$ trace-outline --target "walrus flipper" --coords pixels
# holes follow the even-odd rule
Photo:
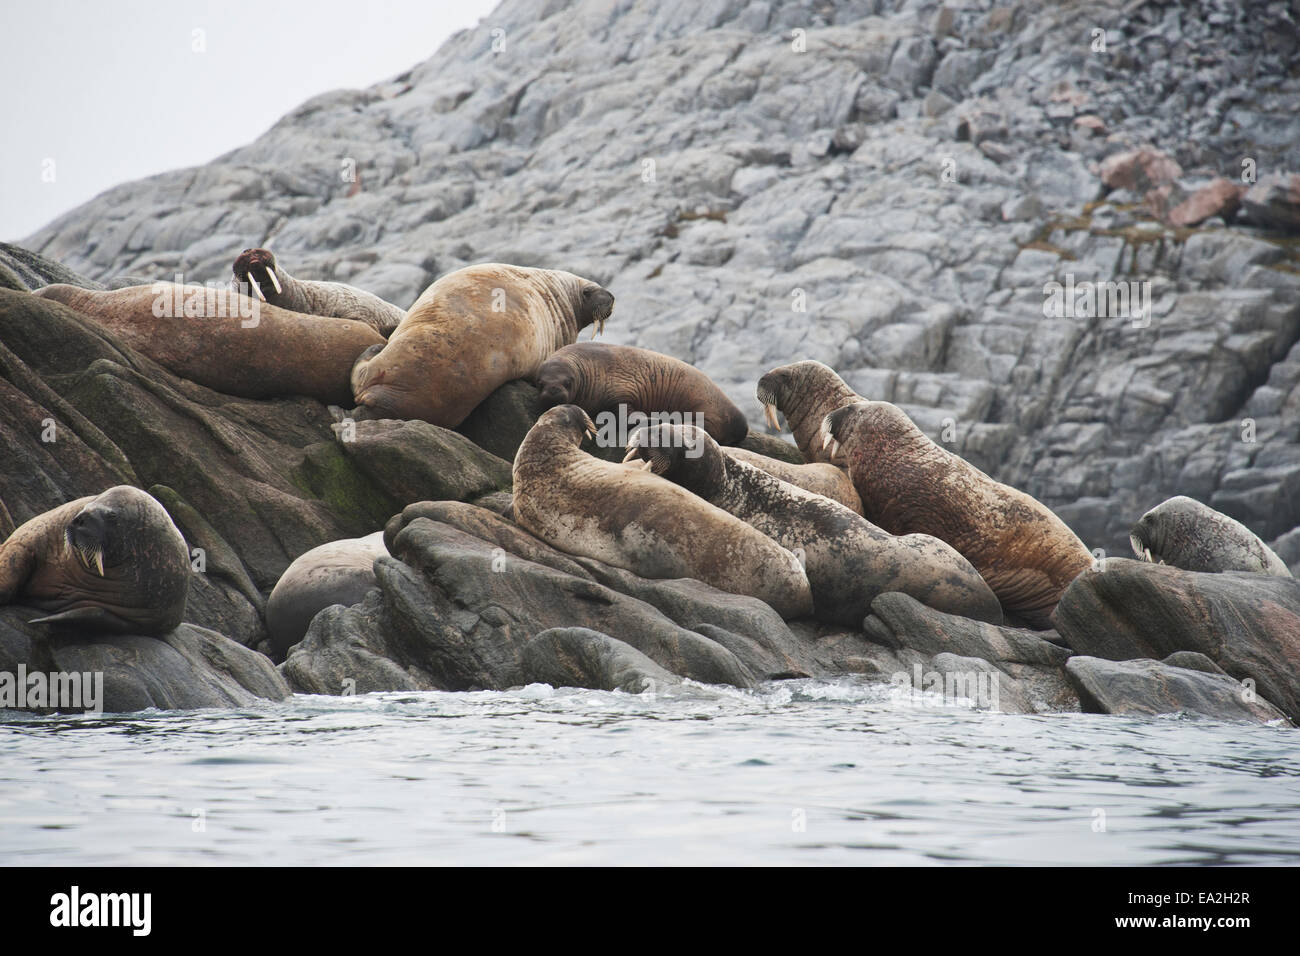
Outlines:
[[[82,607],[71,609],[29,621],[30,624],[44,624],[62,630],[75,630],[87,632],[102,632],[120,634],[141,632],[140,625],[131,623],[101,607]]]

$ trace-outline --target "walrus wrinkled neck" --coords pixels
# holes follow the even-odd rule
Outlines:
[[[552,475],[556,469],[593,457],[581,450],[582,430],[563,424],[534,425],[525,437],[518,450],[513,468],[516,479]]]
[[[837,377],[832,380],[814,383],[805,380],[786,387],[781,396],[783,404],[782,409],[792,430],[799,428],[819,431],[824,417],[836,409],[862,401],[862,397]]]
[[[656,430],[658,440],[671,449],[669,470],[663,476],[705,500],[713,501],[724,488],[726,473],[722,453],[706,434],[695,429],[690,430],[695,434],[685,435],[681,427],[666,426]]]

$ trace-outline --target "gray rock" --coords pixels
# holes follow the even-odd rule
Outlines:
[[[1093,657],[1075,656],[1066,664],[1066,673],[1078,691],[1085,710],[1089,712],[1125,715],[1150,715],[1189,712],[1226,720],[1238,720],[1293,726],[1286,716],[1270,703],[1247,692],[1240,682],[1226,675],[1149,660],[1112,661]]]
[[[611,691],[622,690],[631,693],[654,692],[680,683],[681,679],[665,670],[643,654],[621,641],[586,628],[554,628],[542,632],[530,641],[523,650],[522,673],[529,682],[548,683],[555,687],[578,687]]]
[[[96,638],[47,635],[41,626],[26,623],[39,612],[19,606],[0,608],[0,673],[18,675],[20,664],[29,674],[83,674],[102,675],[102,711],[112,713],[129,712],[153,708],[168,710],[249,706],[260,700],[285,700],[291,692],[268,658],[209,630],[185,623],[160,638],[131,635]]]
[[[1082,573],[1067,589],[1054,615],[1058,631],[1076,653],[1120,662],[1144,657],[1157,660],[1175,652],[1190,651],[1206,656],[1236,681],[1253,681],[1259,696],[1273,702],[1294,722],[1300,715],[1300,581],[1270,575],[1232,572],[1202,573],[1110,557],[1103,571]]]

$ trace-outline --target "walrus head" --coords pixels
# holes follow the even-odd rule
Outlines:
[[[1242,523],[1190,497],[1176,495],[1144,514],[1130,531],[1130,544],[1136,556],[1146,562],[1172,565],[1184,570],[1203,572],[1241,571],[1289,577],[1291,573],[1284,561]]]
[[[586,411],[575,405],[567,404],[555,407],[542,414],[534,425],[533,430],[542,429],[567,435],[572,438],[575,445],[580,444],[584,437],[596,438],[597,432],[596,426]]]
[[[640,428],[629,438],[624,463],[659,475],[703,497],[708,497],[725,476],[725,460],[717,443],[703,430],[691,425],[661,423]]]
[[[593,338],[598,334],[603,334],[606,322],[612,312],[614,305],[614,296],[608,290],[589,280],[585,280],[580,294],[581,300],[576,312],[577,328],[580,330],[588,325],[593,325]]]
[[[236,289],[243,293],[248,286],[248,292],[263,301],[268,300],[261,285],[269,285],[278,296],[283,290],[276,274],[277,268],[274,254],[269,250],[261,248],[250,248],[244,250],[235,260],[233,267]]]
[[[825,408],[828,402],[839,401],[849,396],[861,400],[829,365],[813,360],[806,360],[773,369],[760,378],[756,388],[756,398],[763,405],[767,424],[776,431],[782,431],[778,412],[784,414],[794,428],[793,420],[813,408]]]
[[[571,360],[564,356],[553,356],[539,367],[535,381],[540,390],[540,407],[546,409],[572,403],[577,393],[579,370]]]
[[[1138,559],[1152,563],[1165,564],[1162,556],[1164,545],[1165,529],[1155,508],[1146,513],[1131,529],[1129,539],[1132,550]]]
[[[64,539],[69,551],[87,571],[100,577],[125,563],[134,552],[134,538],[147,520],[143,498],[156,505],[156,501],[140,490],[129,486],[116,486],[103,493],[87,504],[69,523],[64,532]]]

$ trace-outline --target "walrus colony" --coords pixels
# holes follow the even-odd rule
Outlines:
[[[348,284],[294,278],[266,249],[246,249],[235,259],[231,290],[157,283],[100,293],[61,284],[36,291],[97,321],[131,347],[174,373],[220,392],[250,398],[304,396],[345,407],[355,416],[418,419],[453,428],[500,386],[521,378],[539,387],[539,415],[514,461],[513,521],[560,550],[601,560],[649,578],[688,577],[765,602],[788,619],[809,617],[858,626],[876,594],[898,589],[941,611],[1043,629],[1069,582],[1093,564],[1089,551],[1050,510],[1029,496],[994,480],[926,436],[898,407],[859,395],[822,362],[802,361],[770,370],[755,386],[769,426],[779,432],[784,414],[805,464],[790,464],[735,446],[749,430],[742,412],[703,372],[673,357],[631,346],[575,342],[584,327],[602,332],[615,298],[596,282],[568,272],[490,263],[462,268],[435,281],[408,311]],[[41,609],[49,623],[158,635],[181,623],[188,566],[186,544],[160,503],[134,488],[116,488],[33,517],[0,544],[0,601]],[[267,610],[279,654],[300,639],[316,609],[352,600],[374,580],[368,565],[384,548],[372,538],[331,543],[298,556],[272,594]],[[1174,562],[1185,553],[1228,550],[1276,573],[1277,557],[1210,512],[1181,504],[1145,517],[1134,533],[1134,547]],[[591,416],[639,416],[623,462],[601,460],[582,449],[596,433]],[[1178,515],[1178,532],[1160,536],[1171,512]]]

